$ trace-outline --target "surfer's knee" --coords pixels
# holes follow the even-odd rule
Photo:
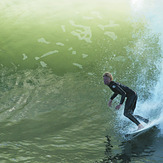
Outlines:
[[[131,114],[128,112],[124,112],[124,116],[126,117],[130,117]]]

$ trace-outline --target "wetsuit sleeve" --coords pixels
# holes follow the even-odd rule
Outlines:
[[[126,92],[121,88],[120,88],[117,84],[116,89],[119,93],[121,96],[120,104],[123,104],[124,101],[126,96]]]
[[[119,94],[115,93],[114,93],[111,97],[110,99],[112,100]]]

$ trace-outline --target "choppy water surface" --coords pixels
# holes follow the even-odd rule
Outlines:
[[[49,0],[45,1],[41,0],[28,1],[22,0],[1,0],[0,3],[0,154],[0,162],[4,163],[15,162],[35,162],[42,163],[61,162],[65,163],[88,162],[104,163],[111,162],[163,162],[162,149],[163,138],[162,134],[163,122],[162,100],[163,96],[162,91],[163,86],[161,81],[163,77],[162,64],[162,2],[158,0],[157,4],[151,0],[148,3],[142,0],[123,1],[119,0],[115,2],[111,0],[81,1],[79,0],[63,1]],[[135,126],[123,116],[123,107],[118,113],[114,108],[119,101],[120,97],[115,100],[112,108],[107,108],[107,102],[112,93],[103,83],[102,78],[102,74],[106,71],[111,71],[114,77],[114,80],[122,83],[132,88],[138,93],[139,97],[136,112],[155,121],[159,124],[158,128],[154,129],[139,137],[127,142],[123,135]]]

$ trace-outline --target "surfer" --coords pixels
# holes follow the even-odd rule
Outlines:
[[[119,110],[123,103],[125,99],[126,96],[127,98],[125,104],[124,112],[124,116],[126,116],[128,118],[138,126],[138,130],[139,130],[145,127],[136,119],[136,117],[140,119],[144,119],[144,122],[148,123],[149,120],[142,117],[138,115],[134,116],[133,113],[135,109],[137,100],[137,94],[131,89],[126,86],[121,84],[114,81],[113,80],[112,74],[108,72],[107,72],[103,75],[104,83],[104,84],[108,86],[114,93],[111,97],[108,104],[109,108],[112,104],[112,100],[119,94],[121,95],[121,99],[119,105],[117,105],[115,109]]]

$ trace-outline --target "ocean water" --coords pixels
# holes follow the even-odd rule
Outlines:
[[[29,163],[107,163],[131,162],[148,163],[154,162],[158,163],[163,162],[162,150],[163,152],[163,111],[162,106],[163,102],[163,86],[162,82],[163,76],[162,46],[163,36],[163,18],[162,1],[158,0],[157,3],[153,0],[146,1],[144,0],[84,0],[27,0],[0,0],[0,163],[12,163],[16,162]],[[107,71],[112,73],[115,81],[119,82],[128,86],[137,92],[139,97],[135,112],[145,117],[158,124],[157,128],[152,130],[141,136],[129,141],[124,138],[124,134],[137,127],[122,115],[124,106],[118,112],[114,109],[120,99],[120,95],[115,99],[111,108],[108,108],[107,104],[112,92],[103,83],[102,74]]]

